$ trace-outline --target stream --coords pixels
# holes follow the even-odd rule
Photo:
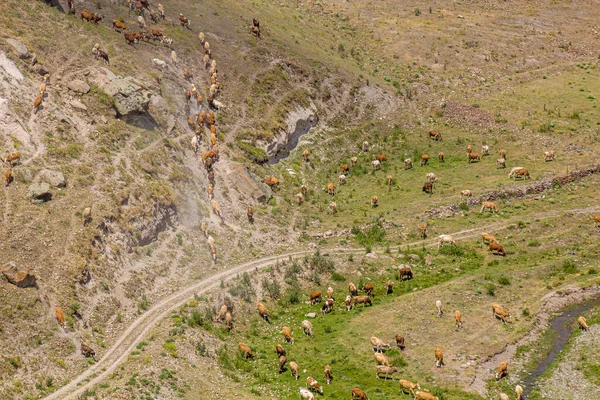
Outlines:
[[[528,378],[522,382],[524,390],[523,400],[527,399],[528,394],[537,386],[537,380],[547,369],[567,343],[567,341],[572,335],[574,330],[578,328],[577,318],[585,312],[595,307],[600,306],[600,298],[596,298],[581,304],[570,310],[564,312],[560,315],[552,320],[551,327],[557,334],[550,352],[538,365],[530,374]]]

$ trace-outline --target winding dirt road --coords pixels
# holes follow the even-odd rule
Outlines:
[[[302,257],[313,253],[313,250],[305,250],[267,257],[241,264],[197,282],[190,286],[161,300],[143,314],[128,327],[99,361],[76,377],[70,382],[44,399],[51,400],[62,400],[75,399],[92,386],[99,383],[114,371],[116,367],[124,361],[135,348],[138,342],[142,340],[149,332],[155,326],[173,310],[180,307],[196,294],[203,294],[219,286],[221,281],[230,280],[240,273],[246,272],[258,268],[264,268],[279,261]],[[549,218],[558,216],[566,212],[580,214],[598,212],[600,207],[596,206],[580,209],[565,210],[535,216],[539,218]],[[482,230],[481,226],[453,233],[454,239],[461,240],[479,236]],[[437,237],[390,248],[393,250],[410,245],[412,247],[417,246],[432,247],[437,245]],[[332,249],[325,251],[330,254],[359,253],[364,252],[364,248],[347,248],[345,249]],[[506,228],[513,223],[505,220],[500,223],[487,225],[485,229],[488,232],[498,231]]]

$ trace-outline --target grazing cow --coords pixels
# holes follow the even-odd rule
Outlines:
[[[508,365],[507,361],[502,361],[499,365],[495,376],[496,380],[499,380],[508,373],[507,372]]]
[[[339,180],[339,184],[340,186],[345,184],[346,182],[346,176],[344,174],[340,174],[338,180]]]
[[[446,365],[445,364],[443,360],[443,355],[442,351],[438,348],[437,347],[434,351],[436,360],[436,367],[438,367],[438,368],[444,365]]]
[[[383,154],[381,154],[376,156],[376,160],[380,162],[381,163],[386,162],[388,161],[387,157]]]
[[[61,327],[64,329],[66,329],[65,317],[64,316],[62,309],[58,306],[56,306],[55,309],[55,315],[59,325]]]
[[[330,212],[333,214],[337,213],[337,203],[334,201],[332,201],[329,205],[328,207]]]
[[[279,355],[279,364],[278,373],[280,374],[284,372],[285,365],[287,361],[287,359],[285,355],[281,355],[280,357]]]
[[[373,335],[370,339],[372,346],[373,351],[377,352],[378,353],[382,353],[382,352],[384,348],[388,350],[392,347],[391,346],[380,339],[374,336]]]
[[[427,225],[425,224],[421,224],[420,223],[419,228],[420,235],[422,239],[426,239],[427,237]]]
[[[246,359],[254,357],[251,348],[242,342],[239,342],[238,346],[239,350]]]
[[[430,130],[428,133],[429,138],[435,141],[442,141],[442,137],[441,133],[436,130]]]
[[[126,24],[123,23],[118,20],[114,20],[112,21],[113,29],[115,30],[124,31],[122,30],[127,30],[127,28]]]
[[[311,391],[313,391],[323,394],[323,389],[321,385],[313,378],[309,376],[307,379],[306,384]]]
[[[260,33],[260,29],[258,27],[254,26],[253,26],[249,28],[252,34],[253,34],[259,39],[261,38]]]
[[[359,304],[363,304],[363,308],[364,307],[367,305],[372,305],[372,302],[369,296],[354,296],[353,299],[353,305]]]
[[[515,392],[517,396],[517,400],[521,400],[522,398],[523,393],[523,389],[520,385],[516,385],[515,388]]]
[[[358,294],[358,290],[356,286],[356,285],[351,282],[350,282],[348,286],[348,289],[351,295],[353,296],[357,296]]]
[[[99,49],[99,44],[95,44],[92,50],[92,54],[94,55],[95,59],[101,59],[105,62],[106,66],[110,64],[108,54],[102,50]],[[44,83],[41,84],[44,85],[44,92],[45,90],[45,80]]]
[[[502,245],[498,243],[490,243],[489,246],[489,250],[492,254],[497,255],[499,255],[505,257],[506,255],[506,253]]]
[[[472,192],[469,190],[462,190],[461,192],[461,196],[464,197],[472,197]]]
[[[297,202],[298,206],[300,206],[304,200],[304,195],[303,197],[302,193],[297,193],[295,197],[295,198]]]
[[[429,158],[427,154],[422,154],[420,158],[420,165],[421,167],[428,164],[428,162]]]
[[[306,196],[307,194],[307,185],[304,184],[300,186],[300,189],[303,196]]]
[[[327,300],[326,300],[321,308],[321,311],[322,315],[326,315],[325,314],[330,312],[333,311],[334,301],[334,299],[330,298]]]
[[[396,334],[395,337],[397,345],[397,346],[400,350],[404,350],[405,348],[405,339],[402,335],[398,334]]]
[[[247,210],[247,215],[249,223],[252,224],[254,221],[253,215],[253,211],[252,207],[248,207]]]
[[[301,328],[302,328],[304,334],[310,337],[313,337],[312,324],[311,322],[307,320],[303,320],[301,324]]]
[[[473,149],[471,145],[468,145],[467,148],[467,153],[471,153]]]
[[[310,153],[308,149],[305,149],[303,152],[303,159],[305,162],[309,161],[309,155]]]
[[[222,321],[228,311],[228,306],[225,304],[223,304],[220,308],[218,314],[214,317],[214,321],[218,322]]]
[[[12,168],[10,167],[5,168],[4,177],[5,186],[8,187],[12,180]]]
[[[393,178],[392,175],[388,175],[387,178],[387,184],[390,189],[393,182]]]
[[[438,155],[438,159],[440,163],[444,163],[445,161],[444,157],[444,153],[443,152],[439,152]]]
[[[502,168],[506,168],[506,160],[503,158],[499,158],[501,159],[497,159],[496,163],[497,169]]]
[[[389,280],[385,283],[386,295],[387,295],[393,292],[393,282]]]
[[[408,158],[404,160],[404,168],[405,170],[410,169],[412,169],[413,165],[412,163],[412,159],[410,158]]]
[[[336,185],[332,183],[330,183],[325,186],[325,191],[330,195],[335,195],[336,189]]]
[[[555,155],[553,151],[548,151],[544,153],[544,161],[546,162],[550,161],[554,161],[555,157]]]
[[[83,212],[82,216],[84,225],[86,225],[90,222],[92,218],[92,212],[90,207],[86,207]]]
[[[326,365],[324,369],[325,379],[326,377],[326,383],[329,385],[332,379],[332,374],[330,365]]]
[[[506,324],[506,319],[511,317],[510,313],[498,304],[492,304],[492,314],[495,319],[497,317],[502,320],[502,322]]]
[[[282,355],[286,356],[286,352],[284,348],[281,344],[277,344],[276,346],[276,350],[278,357],[282,356]]]
[[[373,160],[372,163],[372,169],[375,170],[379,170],[381,168],[381,164],[379,160]]]
[[[365,154],[366,153],[369,151],[369,143],[366,141],[364,141],[362,145],[362,150]]]
[[[180,25],[189,28],[190,26],[190,20],[187,18],[183,16],[184,15],[180,13],[179,16]]]
[[[500,158],[507,160],[506,159],[506,151],[502,149],[499,152]]]
[[[351,158],[350,161],[352,166],[356,165],[358,161],[358,158],[355,156]]]
[[[439,398],[428,391],[417,391],[419,390],[415,391],[415,400],[439,400]]]
[[[322,292],[320,291],[313,291],[315,292],[311,292],[309,296],[309,304],[312,305],[318,302],[321,302],[322,300]]]
[[[253,26],[254,26],[260,29],[260,23],[257,19],[253,18]]]
[[[218,262],[217,261],[217,254],[216,247],[213,245],[210,246],[210,250],[211,258],[212,258],[214,263]]]
[[[531,179],[528,170],[524,168],[513,168],[513,169],[509,175],[509,179],[511,176],[515,182],[517,178],[523,179],[523,180],[527,179]]]
[[[95,361],[96,361],[95,357],[96,353],[95,352],[89,345],[84,342],[81,342],[81,354],[85,357],[87,358],[90,357]]]
[[[351,310],[352,306],[352,299],[351,295],[347,295],[345,299],[346,310],[349,311]]]
[[[491,243],[498,243],[497,239],[493,235],[485,233],[482,233],[482,245],[487,244],[489,245]]]
[[[409,393],[414,395],[415,388],[416,389],[420,389],[420,386],[417,382],[416,384],[412,382],[407,380],[402,379],[399,381],[400,389],[405,395],[407,390]]]
[[[434,183],[438,181],[438,180],[433,172],[431,172],[426,174],[426,181],[431,182],[429,183]]]
[[[411,267],[410,266],[407,266],[400,268],[399,272],[401,281],[407,280],[411,280],[413,277],[413,272]]]
[[[593,217],[594,223],[594,227],[600,227],[600,215],[598,215]]]
[[[581,330],[586,331],[590,328],[589,327],[586,322],[586,318],[582,316],[581,315],[578,319],[578,323]]]
[[[270,313],[267,309],[265,305],[263,303],[259,302],[257,306],[257,309],[260,316],[268,323],[270,323]]]
[[[368,400],[368,397],[367,396],[361,389],[357,388],[352,388],[351,391],[352,399],[367,400]]]
[[[314,394],[308,389],[303,387],[300,387],[299,390],[300,398],[304,400],[314,400],[315,398]],[[291,367],[291,362],[290,365]]]
[[[509,395],[507,395],[504,393],[500,393],[500,400],[510,400],[508,396]]]
[[[455,313],[455,317],[456,327],[455,331],[457,331],[462,327],[461,314],[460,310],[456,310]]]
[[[267,184],[269,187],[274,188],[278,186],[279,185],[279,181],[276,177],[273,176],[263,179],[263,183]]]
[[[469,152],[467,155],[468,157],[468,162],[469,164],[473,162],[478,162],[480,161],[480,157],[478,154],[478,153]]]
[[[440,235],[439,237],[438,248],[441,248],[443,245],[448,244],[453,245],[451,246],[456,246],[456,243],[454,239],[451,235]]]
[[[292,362],[289,363],[291,374],[297,381],[299,378],[299,367],[297,363],[292,361]]]
[[[233,327],[232,322],[232,316],[230,312],[227,312],[225,315],[225,316],[226,329],[230,332]]]
[[[281,333],[282,333],[284,337],[284,341],[288,342],[293,345],[294,344],[294,340],[290,328],[286,326],[285,325],[282,329]]]
[[[376,378],[380,380],[380,374],[385,374],[385,379],[389,379],[387,378],[399,370],[395,367],[391,366],[377,365],[379,366],[376,366]]]
[[[441,317],[443,314],[442,306],[442,302],[440,300],[436,300],[436,305],[437,313],[438,317]]]
[[[433,194],[433,185],[431,182],[428,182],[424,183],[422,190],[424,192],[431,195]]]
[[[342,164],[340,167],[340,169],[342,173],[346,173],[349,172],[350,169],[348,165],[346,164]]]
[[[493,213],[497,213],[499,210],[499,208],[495,202],[494,202],[485,201],[481,203],[482,205],[481,210],[480,208],[480,213],[484,211],[488,210]]]
[[[212,209],[215,214],[220,218],[222,218],[220,207],[218,203],[217,203],[215,199],[212,199],[211,202]]]
[[[327,292],[328,299],[333,299],[334,289],[332,287],[328,287]]]
[[[378,196],[374,195],[371,198],[371,206],[374,208],[378,206]]]
[[[482,145],[481,149],[482,151],[482,156],[489,156],[489,146],[487,145]]]

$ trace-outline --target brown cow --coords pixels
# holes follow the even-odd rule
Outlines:
[[[544,161],[546,162],[550,161],[554,161],[555,157],[555,155],[553,151],[548,151],[544,153]]]
[[[399,382],[401,391],[406,394],[406,390],[410,391],[408,392],[414,395],[414,390],[416,389],[420,389],[420,385],[407,380],[401,379]]]
[[[467,148],[467,153],[471,153],[473,149],[471,145],[468,145]]]
[[[359,304],[363,304],[363,308],[364,307],[367,305],[372,305],[372,302],[369,296],[354,296],[353,299],[353,305]]]
[[[333,299],[334,289],[332,287],[328,287],[327,291],[327,295],[328,299]]]
[[[340,167],[341,172],[344,174],[347,174],[345,173],[349,172],[350,168],[349,168],[348,164],[342,164]]]
[[[473,162],[478,162],[480,161],[480,157],[478,154],[478,153],[469,152],[467,155],[468,157],[468,162],[469,164]]]
[[[12,168],[10,167],[5,168],[4,177],[5,186],[8,187],[10,183],[12,180]]]
[[[351,295],[347,295],[345,299],[346,310],[349,311],[351,310],[352,306],[352,297]]]
[[[89,22],[94,22],[97,26],[98,22],[102,20],[102,16],[89,11],[85,9],[81,11],[81,20],[85,20]]]
[[[332,183],[330,183],[325,186],[325,190],[326,190],[328,194],[333,195],[335,195],[336,189],[336,185]]]
[[[226,329],[230,332],[233,327],[232,322],[232,316],[230,312],[227,312],[225,315],[225,316]]]
[[[299,368],[298,364],[292,361],[292,362],[289,363],[291,373],[293,377],[297,380],[299,379]]]
[[[368,398],[367,396],[361,389],[357,388],[352,388],[351,391],[352,399],[357,398],[355,399],[364,400],[368,400]]]
[[[420,165],[421,167],[428,164],[428,162],[429,158],[427,154],[422,154],[420,158]],[[412,163],[411,164],[412,166]],[[406,168],[406,165],[405,166]]]
[[[415,391],[415,400],[439,400],[439,398],[428,391],[417,391],[419,390]]]
[[[445,161],[444,157],[444,153],[443,152],[439,152],[438,155],[438,159],[440,163],[444,163]]]
[[[18,152],[15,152],[8,154],[5,160],[10,166],[20,163],[21,153],[17,151]]]
[[[61,326],[64,329],[66,329],[65,317],[64,316],[62,309],[58,306],[56,306],[55,309],[55,315],[60,327]]]
[[[387,157],[383,154],[381,154],[376,156],[376,160],[377,160],[381,163],[386,162],[388,161]]]
[[[253,215],[253,211],[252,207],[248,207],[247,210],[247,215],[249,223],[252,224],[254,222]]]
[[[499,365],[497,369],[496,376],[495,374],[496,380],[499,380],[508,373],[507,372],[508,365],[507,361],[502,361]]]
[[[215,214],[221,218],[222,218],[221,213],[220,207],[216,200],[212,199],[211,202],[212,209]]]
[[[400,268],[399,272],[401,281],[407,280],[411,280],[413,277],[413,272],[411,267],[410,266],[407,266]]]
[[[397,345],[397,346],[400,350],[404,350],[405,348],[405,344],[404,346],[405,340],[405,339],[402,335],[398,334],[396,334],[395,337]]]
[[[112,21],[113,29],[117,30],[117,29],[122,31],[123,30],[127,30],[127,26],[123,23],[118,20],[114,20]]]
[[[348,289],[351,295],[353,296],[357,296],[358,294],[358,290],[356,286],[351,281],[348,286]]]
[[[442,137],[441,133],[436,130],[430,130],[428,133],[429,138],[436,141],[442,141]]]
[[[285,355],[281,355],[280,357],[279,355],[279,364],[278,373],[280,374],[284,372],[285,365],[287,361],[287,359]]]
[[[310,153],[308,149],[305,149],[303,152],[303,158],[306,163],[309,159],[309,155]]]
[[[282,329],[281,333],[282,333],[284,337],[284,341],[288,342],[293,345],[294,344],[294,340],[290,328],[286,326],[285,325]]]
[[[324,369],[324,373],[326,378],[326,383],[329,385],[332,379],[332,374],[330,365],[326,365]]]
[[[425,182],[422,189],[423,191],[424,192],[431,195],[433,194],[433,184],[430,182]]]
[[[313,291],[309,296],[309,304],[312,305],[318,302],[321,302],[322,300],[322,292],[320,291]]]
[[[490,243],[489,246],[489,250],[492,254],[497,255],[499,255],[505,257],[506,255],[506,253],[502,245],[498,243]]]
[[[267,309],[263,303],[259,302],[257,306],[257,311],[258,309],[259,314],[266,322],[270,323],[270,313]]]
[[[502,158],[502,159],[506,160],[506,151],[502,149],[499,152],[500,158]]]
[[[438,367],[438,368],[446,364],[444,362],[443,359],[443,355],[442,351],[438,348],[437,347],[434,351],[436,359],[436,367]]]
[[[218,262],[217,261],[217,251],[215,246],[213,245],[210,246],[210,250],[211,258],[212,258],[214,263]]]
[[[306,384],[309,389],[310,390],[315,391],[321,394],[323,394],[323,389],[321,385],[313,378],[309,376],[307,379]]]
[[[384,348],[385,349],[389,350],[391,347],[389,344],[384,342],[380,339],[374,336],[373,335],[370,339],[372,346],[373,351],[374,351],[378,353],[382,353]],[[389,365],[389,360],[387,360],[388,363],[383,365]]]
[[[81,354],[85,357],[91,357],[95,362],[96,360],[95,355],[96,355],[95,351],[87,344],[85,342],[81,342]]]
[[[587,331],[589,328],[588,324],[587,326],[586,318],[582,316],[581,315],[578,319],[578,322],[580,329],[584,330],[582,331]]]
[[[281,344],[277,344],[276,346],[276,350],[278,357],[282,356],[282,355],[286,356],[286,352],[284,348]]]
[[[456,310],[455,313],[455,317],[456,327],[455,331],[457,331],[462,327],[461,314],[460,310]]]
[[[274,188],[278,186],[279,185],[279,181],[276,177],[273,176],[263,179],[263,183],[267,184],[269,187]]]
[[[368,295],[370,297],[374,297],[374,292],[373,294],[374,288],[374,287],[372,283],[369,282],[364,284],[364,290],[367,296]]]
[[[506,324],[506,319],[511,317],[510,313],[498,304],[492,304],[493,317],[499,317],[502,321],[502,322]]]
[[[374,195],[371,198],[371,206],[374,208],[378,206],[378,196]]]
[[[517,178],[523,179],[523,180],[527,179],[531,179],[528,170],[524,168],[518,168],[520,169],[516,169],[509,174],[509,177],[513,177],[513,179],[515,182]]]
[[[35,114],[38,111],[42,103],[43,97],[41,94],[35,97],[33,107]]]
[[[388,175],[387,178],[387,183],[388,187],[392,187],[391,186],[393,182],[393,178],[392,175]]]
[[[419,227],[420,235],[422,239],[426,239],[427,237],[427,225],[425,224],[420,224]]]
[[[595,228],[600,227],[600,215],[598,215],[593,217],[594,223]]]
[[[482,245],[487,244],[489,245],[491,243],[498,243],[497,239],[493,235],[485,233],[483,233],[481,234],[482,238]]]
[[[480,204],[482,204],[482,206],[480,210],[480,213],[484,211],[488,210],[493,213],[497,213],[499,210],[499,208],[495,202],[488,201],[484,201]]]
[[[249,346],[248,346],[242,342],[239,342],[238,347],[243,356],[247,359],[250,358],[254,357],[252,351]]]
[[[386,292],[386,296],[387,295],[393,292],[393,282],[389,280],[385,283]]]
[[[388,379],[388,376],[390,376],[394,374],[394,373],[398,371],[397,367],[389,366],[385,366],[380,365],[376,366],[376,378],[380,380],[380,374],[385,374],[385,379]]]

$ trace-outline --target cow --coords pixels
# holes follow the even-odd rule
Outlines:
[[[340,174],[342,175],[339,175],[338,180],[340,186],[346,184],[346,176],[344,174]]]
[[[291,374],[297,381],[299,378],[299,367],[297,363],[292,361],[292,362],[289,363]]]
[[[351,295],[353,296],[357,296],[358,294],[358,290],[356,286],[356,285],[351,282],[350,282],[348,286],[348,289]]]
[[[330,183],[325,186],[325,191],[330,195],[335,195],[336,189],[336,185],[332,183]]]
[[[279,181],[276,177],[272,176],[271,177],[265,178],[262,182],[266,184],[273,189],[279,185]]]
[[[55,315],[58,323],[61,328],[66,329],[66,324],[64,315],[62,310],[59,306],[55,306]]]
[[[444,163],[445,161],[444,157],[444,153],[443,152],[439,152],[438,155],[438,159],[440,163]]]
[[[83,212],[82,214],[83,220],[84,225],[87,225],[92,219],[92,212],[90,207],[86,207]]]
[[[372,302],[369,296],[354,296],[353,299],[353,305],[359,304],[363,304],[363,308],[364,307],[367,305],[372,305]]]
[[[300,387],[299,390],[300,398],[304,400],[314,400],[315,398],[314,394],[308,389],[303,387]],[[290,365],[291,367],[291,362]]]
[[[388,175],[387,178],[387,182],[388,188],[390,188],[391,190],[391,186],[393,182],[393,178],[392,175]]]
[[[378,353],[382,353],[383,349],[385,349],[389,350],[391,347],[390,345],[384,342],[380,339],[374,336],[373,335],[370,339],[372,346],[373,351],[374,351]]]
[[[428,133],[429,138],[435,141],[442,141],[442,137],[441,133],[436,130],[430,130]]]
[[[80,14],[81,16],[81,20],[86,20],[86,21],[95,23],[97,25],[99,21],[101,21],[103,17],[101,15],[97,14],[94,13],[84,9],[85,10],[82,10]]]
[[[352,399],[364,400],[368,400],[368,398],[367,396],[361,389],[357,388],[352,388],[351,391]]]
[[[469,152],[467,155],[469,164],[473,162],[478,162],[480,161],[480,157],[478,154],[478,153]]]
[[[207,226],[206,221],[203,221],[201,224],[201,230],[205,236],[206,238],[208,234],[207,230]]]
[[[429,158],[427,154],[422,154],[420,158],[420,165],[421,167],[427,165],[428,163]]]
[[[378,196],[374,195],[372,196],[371,197],[371,206],[374,208],[378,206]]]
[[[439,400],[439,398],[428,391],[417,391],[419,390],[415,391],[415,400]]]
[[[436,305],[437,313],[438,317],[441,317],[443,314],[442,306],[442,302],[440,300],[436,300]]]
[[[6,157],[5,162],[9,164],[9,166],[13,166],[20,163],[21,155],[21,153],[17,151],[9,154]]]
[[[285,356],[287,355],[285,350],[283,346],[281,344],[277,344],[276,347],[276,352],[278,356],[279,357],[283,355]]]
[[[278,373],[280,374],[284,372],[285,365],[287,361],[287,359],[285,355],[281,355],[280,357],[279,355],[279,362]]]
[[[473,149],[471,145],[468,145],[467,148],[467,153],[471,153]]]
[[[506,255],[506,253],[502,245],[498,243],[490,243],[489,246],[489,250],[492,254],[497,255],[499,255],[505,257]]]
[[[333,214],[337,213],[337,203],[334,201],[332,201],[329,205],[328,207],[330,212]]]
[[[332,287],[328,287],[327,291],[327,295],[328,299],[333,299],[334,289]]]
[[[482,245],[493,243],[498,243],[497,239],[493,235],[485,233],[483,233],[481,234],[482,238]]]
[[[127,25],[118,20],[113,20],[112,23],[114,31],[115,30],[119,30],[121,33],[123,30],[127,30]]]
[[[497,169],[502,168],[506,168],[506,160],[503,158],[499,158],[501,159],[497,159],[496,163]]]
[[[386,295],[386,296],[391,293],[393,292],[393,282],[389,280],[385,283]]]
[[[380,380],[380,374],[385,374],[385,379],[388,379],[388,377],[398,371],[397,367],[389,366],[378,365],[377,367],[376,365],[376,378]]]
[[[35,97],[33,105],[34,113],[37,113],[37,110],[38,112],[41,105],[42,105],[43,95],[39,95]]]
[[[407,380],[402,379],[399,381],[400,389],[405,395],[407,390],[409,393],[414,395],[415,388],[416,389],[420,389],[420,386],[417,382],[416,384],[412,382]]]
[[[232,316],[230,312],[227,312],[225,315],[225,316],[226,329],[230,332],[233,327],[232,322]]]
[[[284,337],[284,341],[288,342],[293,345],[294,344],[294,340],[290,328],[286,326],[285,325],[282,329],[281,333],[282,333]]]
[[[426,181],[432,183],[434,183],[438,181],[438,180],[433,172],[431,172],[426,174]]]
[[[404,160],[404,168],[405,170],[410,169],[412,169],[413,165],[412,164],[412,159],[410,158],[408,158]]]
[[[140,15],[137,19],[138,25],[140,28],[145,29],[147,28],[146,23],[144,18]]]
[[[184,15],[180,13],[179,16],[180,25],[189,28],[190,26],[190,20],[184,16]]]
[[[444,365],[446,365],[445,364],[443,360],[443,355],[442,351],[438,348],[437,347],[434,351],[436,360],[436,367],[438,367],[438,368]]]
[[[310,153],[308,149],[305,149],[303,153],[303,159],[305,162],[309,161],[309,155]]]
[[[217,203],[215,199],[212,199],[211,202],[212,209],[215,214],[220,218],[222,218],[220,207],[218,203]]]
[[[253,353],[250,347],[243,343],[244,342],[239,342],[238,346],[239,350],[242,354],[243,357],[247,359],[250,358],[254,357]]]
[[[504,159],[505,161],[506,159],[506,151],[503,149],[502,148],[499,152],[500,158]]]
[[[425,224],[421,224],[420,223],[419,228],[420,235],[422,239],[426,239],[427,235],[427,225]]]
[[[352,297],[351,295],[347,295],[345,299],[346,310],[349,311],[351,310],[352,306]]]
[[[482,153],[482,156],[489,156],[489,146],[487,145],[482,145],[481,149]]]
[[[498,304],[492,304],[492,314],[494,318],[498,317],[505,324],[507,323],[506,319],[511,317],[510,313]]]
[[[304,184],[300,186],[300,189],[303,196],[306,196],[307,194],[307,185]]]
[[[323,394],[323,389],[321,385],[313,378],[309,376],[307,379],[306,384],[311,391],[313,391]]]
[[[325,379],[326,377],[326,383],[329,385],[332,379],[332,374],[330,365],[326,365],[324,369]]]
[[[369,151],[369,143],[366,141],[364,141],[362,145],[362,150],[365,154],[366,153]]]
[[[510,400],[508,396],[509,395],[507,395],[504,393],[500,393],[500,400]]]
[[[425,182],[423,185],[422,191],[428,194],[432,195],[433,193],[433,184],[430,182]]]
[[[381,162],[378,160],[373,160],[372,163],[372,169],[375,170],[379,170],[381,167]]]
[[[493,213],[497,213],[499,210],[499,208],[495,202],[485,201],[481,202],[482,206],[480,210],[480,213],[484,211],[488,210]]]
[[[255,35],[258,39],[261,39],[260,33],[260,29],[257,27],[256,26],[252,26],[251,28],[250,26],[250,32]]]
[[[125,39],[126,39],[128,44],[130,45],[134,45],[139,42],[139,40],[137,32],[125,32],[124,35]],[[162,69],[167,64],[163,61],[156,58],[152,60],[153,64],[158,66]]]
[[[409,280],[411,280],[413,277],[413,272],[411,267],[409,266],[403,266],[405,267],[401,267],[399,271],[400,277],[400,281]]]
[[[520,385],[516,385],[515,388],[515,392],[517,396],[517,400],[521,400],[522,398],[523,393],[523,389]]]
[[[218,322],[222,321],[228,311],[228,306],[225,304],[223,304],[220,308],[218,313],[217,314],[214,318],[214,321]]]
[[[252,207],[248,207],[247,210],[247,215],[248,221],[251,225],[254,221],[253,215],[253,211]]]
[[[349,164],[342,164],[340,167],[341,172],[344,174],[344,173],[348,173],[350,170],[349,166],[347,165]]]
[[[304,334],[310,337],[313,337],[312,324],[311,322],[307,320],[303,320],[301,324],[301,328],[302,328]]]
[[[387,162],[388,162],[388,161],[387,157],[383,154],[381,154],[376,156],[376,160],[380,162],[380,163]]]
[[[4,176],[5,187],[8,187],[12,180],[12,169],[10,166],[5,169]]]
[[[322,315],[326,315],[325,314],[330,312],[333,311],[334,301],[334,299],[330,298],[326,300],[321,308],[321,311]]]
[[[461,314],[460,310],[456,310],[455,313],[455,317],[456,327],[455,331],[457,331],[462,327]]]
[[[531,179],[528,170],[524,168],[513,168],[513,169],[509,175],[509,179],[511,176],[515,182],[517,178],[519,178],[524,180],[527,179]]]
[[[210,254],[213,261],[215,264],[217,261],[217,251],[215,246],[213,245],[211,245],[210,248]]]
[[[456,243],[454,239],[451,235],[440,235],[439,237],[438,248],[441,248],[443,245],[448,244],[453,245],[451,246],[456,246]]]
[[[598,228],[599,226],[600,228],[600,215],[598,215],[593,217],[594,223],[594,227]]]
[[[473,194],[472,193],[470,190],[462,190],[461,192],[461,196],[466,198],[467,197],[472,197]]]
[[[95,355],[96,355],[95,351],[87,344],[85,342],[81,342],[81,354],[85,357],[87,358],[90,357],[95,361],[96,361]]]
[[[499,365],[496,372],[495,377],[497,381],[507,374],[507,371],[508,365],[507,361],[502,361]]]
[[[398,334],[396,334],[395,337],[397,346],[400,350],[404,350],[405,348],[405,339],[402,335]]]
[[[263,303],[259,302],[257,306],[257,310],[260,316],[268,323],[270,323],[270,313],[267,309],[265,305]]]
[[[580,316],[577,321],[578,321],[579,326],[581,330],[586,331],[590,328],[589,327],[586,322],[586,318],[582,316]]]
[[[309,300],[308,304],[311,305],[316,304],[314,303],[321,302],[322,300],[322,292],[320,291],[313,291],[315,292],[311,292],[309,296]]]

